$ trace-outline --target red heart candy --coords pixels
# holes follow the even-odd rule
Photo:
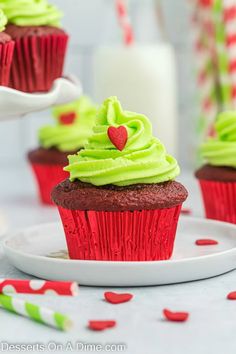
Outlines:
[[[189,215],[192,214],[192,210],[189,208],[182,208],[181,210],[181,214],[185,215]]]
[[[212,245],[217,245],[218,243],[219,242],[213,239],[199,239],[195,241],[195,244],[199,246]]]
[[[107,302],[109,302],[113,304],[118,304],[130,301],[133,297],[133,295],[129,293],[124,293],[120,294],[113,292],[106,292],[105,291],[104,296]]]
[[[99,331],[105,330],[105,329],[114,327],[116,325],[116,321],[112,320],[93,320],[88,322],[88,328],[92,330]]]
[[[167,309],[165,309],[164,308],[163,313],[165,317],[168,321],[181,322],[183,322],[187,320],[189,316],[189,313],[187,312],[173,312]]]
[[[69,113],[65,113],[60,115],[59,119],[61,124],[65,125],[69,125],[74,123],[75,120],[77,115],[76,114],[75,112],[71,112]]]
[[[210,7],[212,5],[212,1],[214,0],[199,0],[200,5],[202,5],[204,7]]]
[[[236,300],[236,291],[232,291],[234,292],[230,292],[227,296],[227,299],[232,300]]]
[[[118,150],[122,151],[127,143],[128,137],[127,129],[123,126],[122,125],[118,127],[116,127],[110,126],[107,131],[108,136],[111,142]]]

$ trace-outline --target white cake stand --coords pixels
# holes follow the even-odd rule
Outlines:
[[[61,78],[55,80],[53,85],[50,91],[45,93],[27,93],[9,88],[8,87],[0,86],[0,120],[7,120],[13,118],[18,118],[27,114],[37,111],[43,110],[53,105],[65,104],[78,98],[82,93],[82,88],[81,84],[79,80],[73,76],[70,76]]]

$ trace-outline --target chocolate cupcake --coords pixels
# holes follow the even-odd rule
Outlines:
[[[144,115],[123,111],[116,97],[111,97],[105,101],[98,112],[96,125],[88,143],[83,150],[74,155],[69,156],[69,165],[64,169],[70,173],[70,179],[64,181],[53,189],[52,197],[59,210],[64,228],[70,257],[76,259],[127,261],[138,261],[161,260],[170,258],[173,250],[175,236],[181,205],[187,197],[187,190],[179,183],[173,180],[179,173],[179,167],[176,160],[172,156],[167,155],[164,147],[159,140],[152,136],[152,128],[149,121]]]
[[[30,161],[32,164],[55,165],[66,166],[68,159],[67,157],[69,153],[75,153],[75,150],[63,152],[63,151],[58,150],[58,148],[54,147],[48,148],[40,147],[33,150],[28,153],[28,157]]]
[[[92,129],[95,122],[96,111],[96,107],[88,97],[84,96],[74,102],[52,109],[56,124],[42,127],[39,131],[39,139],[40,147],[29,152],[28,157],[36,178],[39,188],[39,193],[42,203],[47,204],[53,204],[51,198],[51,191],[53,187],[64,179],[68,177],[68,172],[64,171],[63,168],[68,162],[67,155],[75,153],[82,148],[83,148],[92,132]]]
[[[7,24],[7,19],[3,11],[0,8],[0,85],[3,86],[8,86],[9,82],[10,71],[12,63],[14,48],[15,44],[11,37],[11,36],[4,32],[6,24]]]
[[[91,184],[78,181],[71,182],[67,179],[56,186],[53,192],[53,197],[56,204],[61,206],[66,209],[75,210],[113,211],[118,212],[123,211],[150,210],[171,208],[182,203],[186,198],[186,189],[179,183],[175,181],[164,182],[157,184],[136,184],[128,186],[117,186],[113,185],[95,186]]]
[[[42,92],[50,90],[54,80],[62,76],[62,74],[68,39],[68,35],[60,27],[60,20],[63,14],[54,6],[48,4],[47,0],[0,0],[0,8],[4,10],[9,22],[6,28],[6,33],[10,35],[15,42],[15,51],[12,64],[10,78],[10,86],[15,89],[27,92]]]
[[[205,209],[205,213],[207,218],[236,223],[236,206],[235,202],[236,194],[236,112],[232,111],[228,111],[220,114],[217,118],[215,125],[216,136],[210,138],[205,142],[202,145],[200,149],[202,156],[207,163],[195,172],[195,176],[199,181]]]

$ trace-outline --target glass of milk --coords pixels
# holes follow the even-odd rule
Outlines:
[[[96,50],[94,58],[94,93],[98,102],[102,102],[106,98],[113,95],[117,96],[121,103],[124,109],[145,114],[152,122],[154,135],[160,139],[165,144],[167,151],[175,156],[177,155],[178,120],[177,109],[177,85],[175,56],[172,46],[168,43],[163,41],[156,44],[141,44],[135,43],[129,46],[121,45],[112,45],[100,47]]]

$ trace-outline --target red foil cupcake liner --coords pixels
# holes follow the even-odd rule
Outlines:
[[[11,65],[12,64],[14,49],[15,45],[14,41],[8,41],[10,42],[0,44],[0,85],[3,86],[8,86],[9,82]]]
[[[62,35],[34,36],[16,39],[15,44],[15,51],[11,70],[10,81],[10,85],[12,88],[26,92],[44,92],[50,90],[54,80],[62,76],[65,55],[67,47],[68,37],[66,34]]]
[[[199,180],[200,185],[205,209],[205,214],[207,218],[219,220],[228,222],[236,224],[236,182],[222,182],[203,180]]]
[[[153,210],[114,212],[70,210],[58,207],[64,228],[70,259],[95,260],[124,261],[147,261],[164,260],[169,259],[172,255],[176,231],[181,205],[172,208]]]
[[[69,177],[69,176],[68,172],[64,171],[63,168],[64,166],[60,165],[56,165],[40,164],[35,163],[31,164],[32,168],[37,181],[40,199],[43,204],[54,205],[53,201],[51,199],[51,192],[53,188],[53,187]]]

